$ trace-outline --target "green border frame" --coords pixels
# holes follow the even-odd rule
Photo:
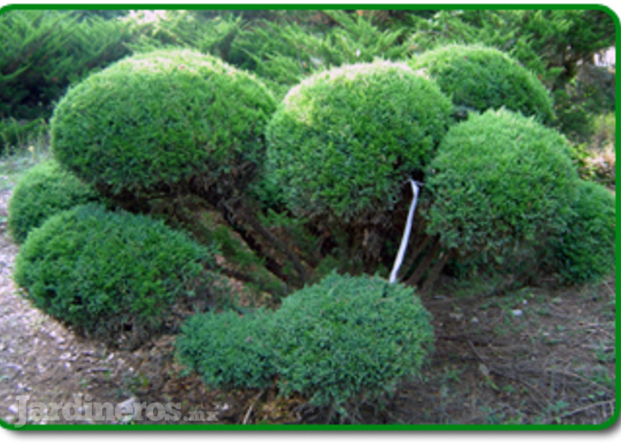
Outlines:
[[[227,425],[214,424],[194,425],[26,425],[19,428],[0,419],[0,427],[13,431],[598,431],[610,428],[617,422],[621,413],[621,408],[617,402],[614,414],[604,423],[597,425],[442,425],[431,424],[411,425],[392,424],[382,425]],[[506,9],[534,10],[538,9],[551,10],[598,10],[607,13],[615,23],[615,52],[617,60],[621,41],[621,23],[616,13],[606,5],[592,4],[415,4],[335,4],[331,5],[315,4],[242,4],[151,4],[11,4],[0,8],[0,14],[13,10],[38,10],[42,9],[55,10],[135,10],[156,9],[160,10],[183,9],[213,9],[217,10],[230,9],[253,10],[276,9],[285,10],[336,9],[359,9],[374,10],[391,9],[396,10],[429,9],[435,10],[476,9],[501,10]],[[616,320],[615,341],[617,352],[621,346],[619,320],[621,309],[621,303],[616,299]],[[617,214],[616,221],[616,268],[620,269],[621,261],[618,254],[621,246],[619,219]],[[618,116],[621,105],[619,82],[619,75],[615,73],[616,108],[615,112]],[[617,354],[615,367],[616,371],[616,396],[621,391],[620,362]],[[617,211],[621,204],[621,196],[615,196]],[[617,119],[615,131],[618,138],[621,125]],[[621,286],[617,280],[614,288],[617,295]],[[616,165],[616,176],[621,169]]]

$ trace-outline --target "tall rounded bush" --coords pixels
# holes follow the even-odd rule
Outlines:
[[[255,78],[213,57],[189,50],[161,50],[126,58],[91,76],[68,91],[55,109],[51,122],[52,149],[56,158],[74,172],[81,179],[115,193],[168,190],[184,186],[193,181],[205,187],[229,179],[244,183],[263,162],[265,153],[263,133],[266,124],[276,105],[269,91]]]
[[[284,189],[285,199],[293,212],[299,215],[358,222],[375,213],[390,210],[400,198],[401,188],[405,180],[423,168],[447,129],[453,107],[434,82],[417,75],[404,64],[379,61],[373,63],[350,65],[315,74],[290,90],[267,127],[269,169]]]
[[[275,368],[279,374],[279,387],[284,394],[299,392],[309,397],[312,405],[332,407],[346,416],[347,404],[354,399],[359,402],[373,399],[383,393],[392,391],[399,380],[417,375],[433,344],[433,329],[430,323],[430,316],[411,289],[398,284],[391,284],[378,277],[356,277],[342,276],[332,273],[317,284],[298,291],[286,298],[271,319],[268,337],[272,345]]]
[[[85,334],[99,337],[114,344],[125,334],[131,336],[130,342],[140,341],[161,329],[170,317],[171,309],[177,300],[189,295],[201,285],[201,274],[206,264],[211,261],[208,251],[191,240],[184,234],[168,228],[163,223],[144,216],[123,213],[112,213],[95,204],[87,204],[59,213],[31,232],[17,257],[14,276],[16,283],[25,289],[35,305],[55,317],[66,322]]]
[[[472,116],[467,120],[451,128],[443,140],[434,159],[429,165],[426,188],[431,194],[433,203],[429,209],[427,233],[440,235],[442,244],[448,248],[455,248],[462,253],[482,252],[500,254],[522,241],[531,241],[546,233],[554,233],[565,228],[569,209],[569,200],[579,179],[569,157],[567,141],[559,133],[517,113],[500,110]]]
[[[21,177],[14,190],[8,205],[9,214],[7,223],[10,234],[17,243],[23,243],[31,230],[43,224],[48,218],[57,213],[71,208],[77,205],[99,200],[98,196],[92,188],[84,184],[71,173],[61,167],[57,162],[51,160],[39,164],[30,169]]]
[[[269,315],[261,311],[241,315],[235,311],[228,310],[221,313],[210,313],[195,315],[188,319],[181,329],[182,335],[178,339],[176,345],[177,352],[182,363],[198,371],[207,385],[225,389],[236,388],[262,388],[270,384],[275,373],[271,359],[269,340],[264,335]]]
[[[491,109],[505,108],[522,113],[527,116],[535,116],[546,124],[550,124],[554,118],[553,104],[550,94],[536,76],[508,55],[496,49],[482,46],[448,45],[424,53],[413,58],[409,64],[414,70],[423,70],[438,83],[442,91],[451,97],[455,105],[473,109],[481,112]]]
[[[598,184],[580,180],[576,195],[571,205],[572,213],[568,220],[566,231],[554,245],[554,251],[560,273],[565,280],[569,282],[579,283],[596,281],[613,271],[615,264],[615,229],[616,219],[615,198],[606,188]]]

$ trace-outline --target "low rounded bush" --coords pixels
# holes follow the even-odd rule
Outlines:
[[[183,186],[192,181],[205,187],[229,177],[241,182],[247,181],[262,164],[265,157],[264,128],[276,105],[271,93],[255,78],[213,57],[189,50],[162,50],[126,58],[91,76],[69,90],[56,107],[51,122],[52,148],[56,158],[83,180],[119,194],[123,191],[135,192],[159,190]]]
[[[417,75],[404,64],[378,61],[373,63],[350,65],[315,74],[290,90],[269,123],[266,134],[268,142],[268,169],[282,187],[285,200],[292,211],[300,216],[327,218],[335,218],[339,221],[362,221],[365,217],[391,209],[399,201],[402,187],[406,179],[422,170],[448,128],[452,106],[434,82]]]
[[[437,82],[443,92],[452,97],[453,103],[457,106],[482,112],[491,109],[505,108],[522,113],[527,116],[535,116],[544,123],[549,124],[554,120],[553,102],[549,93],[536,76],[508,55],[498,50],[482,46],[448,45],[424,53],[413,58],[409,64],[414,70],[423,70]]]
[[[268,337],[272,345],[274,366],[279,374],[278,384],[282,393],[299,392],[310,398],[310,403],[319,406],[330,406],[346,416],[347,406],[353,398],[357,401],[372,400],[385,392],[391,392],[400,379],[417,376],[426,357],[432,349],[434,336],[429,314],[411,289],[398,284],[391,284],[378,277],[349,277],[332,273],[316,284],[300,290],[285,298],[281,307],[272,315]]]
[[[180,362],[199,372],[207,385],[219,388],[263,388],[270,384],[275,373],[272,362],[268,343],[265,337],[267,314],[259,311],[242,315],[232,309],[221,313],[209,313],[196,315],[189,318],[181,328],[182,336],[177,339],[176,347]]]
[[[172,307],[178,300],[191,295],[201,284],[201,274],[211,258],[207,249],[196,244],[184,234],[168,228],[163,223],[144,216],[110,212],[96,204],[85,204],[57,214],[49,219],[40,227],[32,231],[17,256],[14,277],[17,284],[25,289],[35,305],[54,317],[66,322],[86,335],[99,337],[114,344],[124,336],[131,336],[130,342],[134,344],[159,331],[170,317]]]
[[[581,180],[578,185],[577,192],[571,206],[573,213],[569,218],[566,231],[555,245],[555,255],[561,275],[567,282],[580,283],[597,281],[614,270],[615,264],[615,225],[616,219],[615,198],[606,188],[598,184]]]
[[[429,166],[425,189],[430,192],[432,203],[429,211],[427,233],[440,235],[442,244],[448,248],[455,248],[461,253],[487,253],[501,255],[521,241],[529,242],[546,233],[554,233],[565,227],[569,208],[569,200],[579,178],[568,155],[567,141],[559,133],[517,113],[500,110],[476,115],[450,129]]]
[[[54,161],[50,160],[36,165],[24,174],[16,185],[8,206],[9,214],[7,223],[10,234],[17,243],[23,243],[31,230],[43,224],[48,218],[57,213],[71,208],[77,205],[99,200],[98,195],[89,186],[85,185],[72,174],[64,169]]]

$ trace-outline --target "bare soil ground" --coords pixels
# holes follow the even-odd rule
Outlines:
[[[358,409],[363,423],[438,424],[602,424],[613,414],[615,405],[615,278],[611,277],[602,284],[575,288],[562,288],[550,283],[492,295],[463,287],[445,277],[423,302],[433,314],[437,340],[434,354],[421,379],[403,384],[394,397],[373,405],[362,403]],[[30,396],[29,402],[66,403],[86,402],[179,404],[181,420],[140,420],[125,418],[96,421],[91,419],[47,421],[34,418],[29,423],[137,424],[142,423],[206,423],[211,412],[220,423],[249,424],[324,423],[328,414],[309,407],[301,397],[279,398],[274,387],[266,392],[224,392],[207,389],[196,375],[180,368],[174,360],[174,336],[163,336],[135,351],[114,351],[95,341],[76,336],[71,330],[32,306],[12,283],[12,268],[18,249],[5,230],[6,206],[11,190],[6,188],[0,192],[0,418],[11,423],[18,421],[18,397]],[[206,418],[195,417],[197,409],[202,411]]]

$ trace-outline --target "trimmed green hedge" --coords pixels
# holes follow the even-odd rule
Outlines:
[[[115,193],[151,191],[184,186],[193,181],[205,187],[231,177],[244,183],[263,164],[265,149],[263,134],[265,126],[276,105],[269,91],[255,78],[212,57],[188,50],[162,50],[126,58],[91,76],[70,90],[56,107],[51,122],[52,147],[55,157],[82,179]]]
[[[599,280],[614,270],[615,266],[615,228],[616,220],[615,197],[603,186],[587,181],[580,181],[577,189],[577,193],[572,204],[572,214],[568,220],[567,230],[554,246],[554,252],[561,275],[566,281],[575,283],[592,282]]]
[[[279,374],[278,386],[284,395],[297,391],[311,398],[309,403],[319,406],[330,406],[347,417],[347,403],[373,399],[386,392],[391,392],[400,379],[416,376],[433,346],[434,336],[429,314],[411,288],[389,283],[378,277],[356,277],[342,276],[332,273],[317,284],[298,291],[286,298],[271,320],[268,338],[272,344],[275,367]]]
[[[90,187],[85,185],[55,162],[51,160],[37,165],[24,174],[16,185],[8,206],[9,214],[7,223],[10,234],[17,243],[23,243],[31,230],[42,225],[48,218],[60,212],[91,201],[98,201],[99,197]]]
[[[196,244],[184,234],[170,229],[161,222],[142,216],[125,213],[112,213],[95,204],[87,204],[60,213],[47,220],[43,226],[32,231],[17,256],[14,277],[17,284],[25,289],[35,305],[54,317],[66,322],[86,335],[96,336],[113,344],[126,345],[120,340],[124,334],[130,338],[130,345],[134,345],[161,330],[170,318],[172,306],[185,296],[190,296],[202,283],[200,275],[211,258],[207,249]]]
[[[452,105],[433,82],[417,75],[404,64],[381,61],[372,63],[349,65],[316,74],[291,89],[268,125],[268,169],[284,189],[285,200],[292,211],[300,216],[328,217],[343,221],[359,221],[378,212],[391,210],[400,197],[402,183],[417,171],[421,172],[449,126]]]
[[[482,112],[503,107],[515,111],[519,111],[527,116],[535,116],[544,123],[551,124],[554,119],[553,102],[549,93],[541,82],[529,71],[518,62],[499,50],[482,46],[448,45],[424,53],[413,58],[409,64],[414,70],[423,70],[437,82],[443,92],[451,96],[455,105],[472,109]]]
[[[448,248],[455,248],[462,254],[475,252],[501,255],[521,241],[532,241],[543,234],[558,232],[565,228],[569,210],[570,198],[579,179],[570,159],[567,141],[559,133],[517,113],[500,110],[476,115],[450,129],[439,148],[436,156],[429,166],[425,189],[431,193],[432,204],[429,211],[427,233],[441,235],[441,243]]]
[[[188,319],[182,327],[181,331],[183,335],[177,339],[176,348],[181,362],[198,371],[207,385],[226,389],[235,388],[263,388],[269,385],[275,373],[271,359],[268,340],[264,333],[268,319],[266,314],[260,311],[241,315],[235,311],[228,310],[222,313],[209,313],[196,315]]]
[[[411,288],[389,283],[378,277],[351,277],[331,273],[319,283],[296,292],[284,299],[281,307],[273,313],[260,311],[241,315],[233,311],[196,315],[186,321],[176,347],[181,362],[198,371],[208,385],[223,388],[268,388],[276,379],[282,395],[298,392],[309,398],[312,405],[332,408],[345,417],[353,418],[354,414],[349,411],[356,401],[372,401],[384,393],[393,391],[400,380],[417,376],[427,356],[433,349],[434,336],[429,314]]]

